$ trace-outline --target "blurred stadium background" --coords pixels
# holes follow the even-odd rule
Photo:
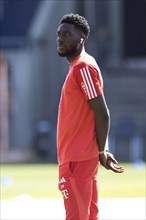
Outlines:
[[[119,1],[111,0],[107,1],[99,0],[94,0],[90,1],[84,0],[80,1],[54,0],[0,0],[0,86],[0,143],[1,163],[21,163],[56,162],[56,126],[58,105],[62,84],[69,68],[66,60],[60,58],[57,53],[56,48],[56,31],[60,19],[64,14],[72,12],[81,14],[87,18],[91,27],[91,33],[86,45],[87,51],[95,57],[101,69],[105,85],[105,94],[111,115],[111,128],[109,140],[110,148],[119,161],[128,162],[139,161],[145,161],[146,148],[145,147],[145,103],[146,52],[146,22],[145,18],[146,0],[134,0],[130,1],[124,0]]]

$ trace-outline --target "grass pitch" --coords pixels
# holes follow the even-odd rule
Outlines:
[[[58,169],[56,164],[18,164],[14,165],[1,165],[1,200],[7,199],[11,199],[15,197],[18,197],[25,194],[29,195],[35,198],[62,198],[62,196],[58,189]],[[122,164],[125,168],[125,172],[122,174],[117,174],[110,171],[105,170],[104,168],[100,166],[98,175],[99,197],[102,198],[107,198],[130,197],[145,197],[145,164],[138,168],[131,164]]]

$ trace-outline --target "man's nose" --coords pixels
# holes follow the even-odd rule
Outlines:
[[[63,42],[64,41],[64,37],[62,36],[58,36],[57,38],[57,42]]]
[[[64,39],[62,38],[58,38],[60,39],[57,39],[58,44],[59,43],[64,42]]]

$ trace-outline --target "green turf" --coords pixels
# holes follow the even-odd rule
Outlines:
[[[23,194],[28,194],[36,198],[53,198],[62,197],[57,187],[58,183],[58,174],[57,165],[47,164],[34,164],[22,165],[16,164],[18,165],[1,165],[1,199],[10,199],[19,196]],[[125,174],[116,174],[106,170],[100,166],[99,171],[98,177],[99,193],[99,198],[107,197],[105,198],[118,197],[145,197],[145,165],[140,169],[136,169],[130,164],[123,164],[125,168]]]

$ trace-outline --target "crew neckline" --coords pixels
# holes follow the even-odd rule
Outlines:
[[[73,61],[70,65],[70,67],[78,60],[83,53],[85,53],[85,51],[82,51]]]

